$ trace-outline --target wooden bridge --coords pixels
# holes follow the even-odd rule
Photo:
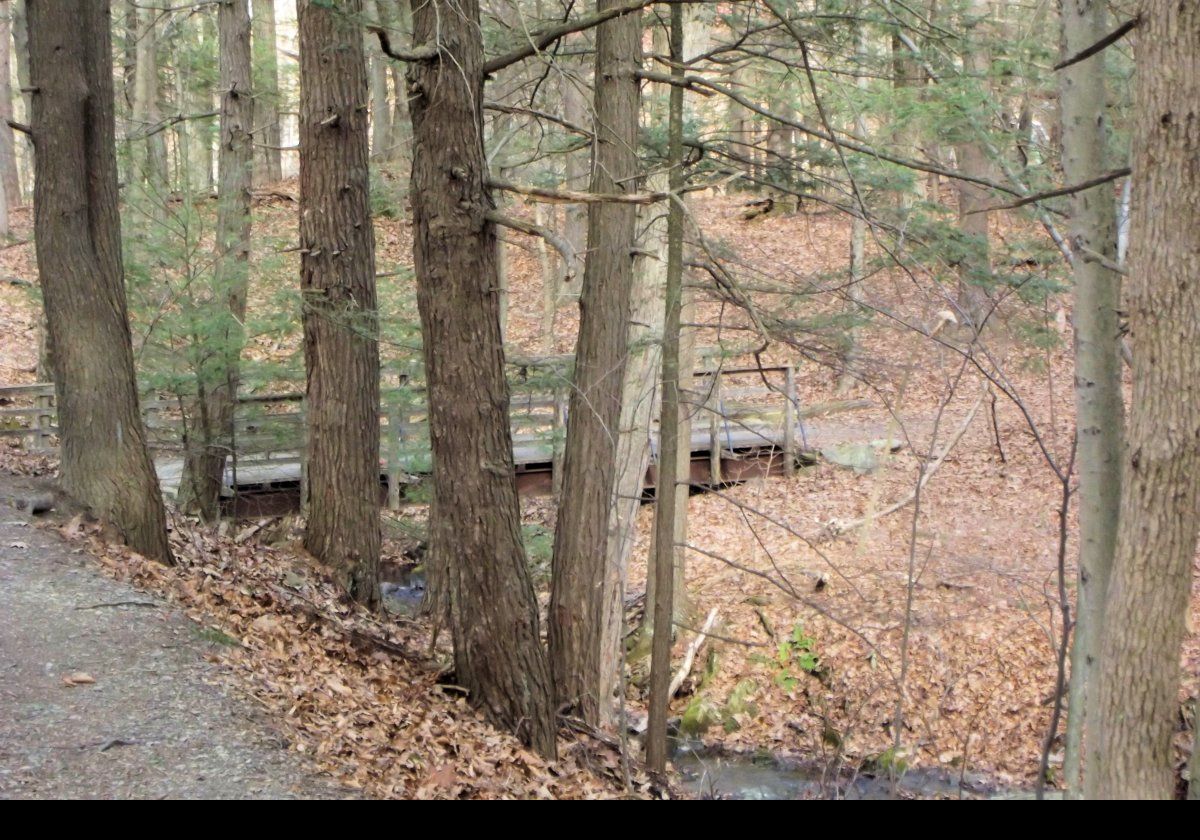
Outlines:
[[[831,408],[827,406],[803,408],[797,402],[794,373],[790,366],[716,367],[697,370],[692,386],[691,482],[697,486],[711,486],[769,474],[790,473],[814,446],[804,420]],[[227,507],[238,515],[265,515],[296,508],[305,485],[304,398],[301,393],[245,394],[239,398],[224,485]],[[554,488],[561,460],[570,387],[562,367],[558,375],[530,375],[531,365],[517,365],[511,388],[510,411],[517,482],[522,493],[550,493]],[[405,486],[432,472],[423,386],[411,385],[381,390],[381,499],[393,509],[401,504]],[[58,443],[53,385],[43,383],[0,388],[0,437],[17,436],[31,449],[52,450]],[[152,397],[142,401],[143,417],[164,493],[172,497],[178,490],[184,460],[181,400]],[[649,430],[651,461],[643,486],[648,492],[655,487],[658,438],[656,427]],[[865,400],[838,404],[835,411],[866,407]]]

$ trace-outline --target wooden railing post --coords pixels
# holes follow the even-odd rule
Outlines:
[[[52,434],[50,430],[53,424],[54,391],[39,393],[35,398],[35,404],[38,411],[35,418],[36,433],[35,438],[35,448],[41,452],[49,448],[49,439]]]
[[[388,497],[387,501],[388,509],[393,511],[400,510],[400,447],[402,436],[400,424],[399,396],[389,407],[387,436],[388,442],[387,467]]]
[[[796,394],[794,368],[789,363],[785,369],[784,439],[785,475],[790,476],[794,475],[796,464],[795,439],[795,410]]]
[[[709,394],[708,406],[710,413],[710,483],[714,485],[722,484],[721,449],[720,433],[723,416],[721,405],[722,372],[719,366],[711,375],[711,384]]]

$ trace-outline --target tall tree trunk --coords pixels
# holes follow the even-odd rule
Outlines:
[[[259,183],[280,181],[282,177],[279,74],[276,40],[275,0],[253,0],[252,38],[253,42],[255,135],[256,139],[254,180]]]
[[[411,195],[414,218],[414,255],[427,378],[434,481],[430,529],[431,570],[447,604],[454,646],[456,680],[493,721],[511,729],[543,755],[554,756],[556,723],[549,669],[540,638],[538,609],[522,543],[508,410],[509,398],[500,328],[494,223],[486,217],[494,205],[485,183],[487,173],[482,126],[483,48],[477,0],[429,0],[413,7],[414,44],[439,43],[442,58],[409,66],[409,86],[414,145]]]
[[[1133,392],[1125,457],[1116,553],[1109,590],[1099,668],[1099,713],[1095,723],[1095,761],[1089,759],[1086,786],[1090,798],[1169,798],[1174,792],[1172,737],[1179,712],[1180,653],[1191,587],[1200,505],[1200,299],[1197,287],[1200,269],[1200,157],[1200,3],[1155,2],[1143,5],[1138,41],[1133,146],[1134,196],[1140,210],[1132,219],[1128,305],[1131,335],[1134,343]]]
[[[334,7],[321,0],[303,0],[298,4],[301,97],[300,112],[300,211],[301,281],[307,389],[308,516],[304,547],[332,569],[353,599],[372,608],[379,603],[378,568],[380,549],[379,355],[373,231],[369,199],[367,76],[361,29],[362,0],[349,0]]]
[[[612,613],[619,610],[619,570],[608,567],[609,518],[615,487],[617,430],[626,362],[636,218],[635,206],[623,203],[600,203],[589,206],[588,250],[580,303],[580,323],[564,457],[562,502],[555,532],[549,635],[551,665],[559,701],[576,707],[589,724],[602,724],[610,719],[620,638]],[[604,22],[597,29],[595,76],[595,137],[591,187],[595,193],[636,191],[639,88],[635,74],[640,65],[641,14],[630,14]],[[619,0],[597,0],[598,12],[621,4]]]
[[[211,520],[217,519],[226,460],[234,441],[233,428],[239,377],[239,361],[244,343],[244,324],[249,276],[254,109],[248,0],[225,0],[218,6],[218,29],[221,97],[218,208],[214,286],[207,319],[214,327],[209,334],[210,351],[197,370],[198,404],[193,416],[193,436],[199,436],[189,447],[180,484],[180,506]]]
[[[154,8],[138,7],[138,38],[136,54],[135,91],[133,114],[133,129],[135,137],[134,177],[145,185],[151,201],[160,206],[166,202],[167,178],[167,160],[165,140],[162,130],[146,135],[161,125],[157,46],[157,25],[161,14]]]
[[[208,118],[192,121],[191,136],[193,146],[189,154],[195,189],[208,193],[213,188],[213,122]],[[188,110],[192,113],[205,113],[212,110],[214,94],[208,73],[193,73],[193,82],[187,88]],[[197,21],[198,27],[198,49],[202,61],[213,54],[214,39],[212,14],[202,14]],[[219,66],[221,60],[218,34],[216,49]],[[217,98],[223,97],[225,89],[222,84],[217,93]],[[248,123],[245,127],[247,134],[253,129]],[[248,93],[244,91],[240,95],[249,99]],[[252,100],[247,107],[253,108]]]
[[[679,432],[689,433],[690,425],[682,422],[680,394],[680,345],[683,274],[683,208],[673,201],[668,210],[667,257],[661,366],[662,409],[660,427],[660,451],[655,513],[655,552],[649,570],[655,582],[653,601],[646,604],[646,612],[653,612],[655,632],[652,638],[650,702],[647,737],[647,762],[652,770],[661,773],[665,771],[667,748],[667,716],[670,699],[671,664],[670,657],[673,635],[676,541],[676,506],[680,503],[675,481],[681,472]],[[670,169],[669,189],[677,195],[683,188],[683,88],[673,84],[669,95],[668,158]],[[681,81],[683,76],[684,41],[683,8],[677,5],[671,8],[670,54],[672,59],[672,75]],[[690,458],[685,456],[683,467],[690,466]]]
[[[1069,795],[1079,794],[1088,691],[1093,685],[1093,667],[1104,622],[1104,602],[1115,548],[1120,501],[1121,451],[1124,418],[1119,337],[1120,276],[1097,261],[1078,255],[1074,262],[1075,391],[1079,477],[1079,538],[1078,587],[1064,766]],[[1066,183],[1081,183],[1107,172],[1106,64],[1104,52],[1064,69],[1060,75],[1063,122],[1063,167]],[[1106,184],[1072,196],[1071,235],[1072,252],[1082,256],[1088,249],[1116,261],[1115,201],[1111,184]],[[1065,55],[1074,55],[1107,35],[1107,0],[1066,0],[1062,7],[1063,43]],[[1096,693],[1092,691],[1090,704],[1094,709]]]
[[[118,205],[109,8],[107,0],[39,0],[29,6],[31,76],[37,91],[31,121],[36,145],[35,236],[38,264],[48,319],[49,335],[59,372],[56,385],[61,443],[60,483],[65,491],[119,528],[130,547],[147,556],[170,563],[163,504],[154,468],[147,451],[139,408],[124,286]]]
[[[392,135],[388,143],[388,160],[395,162],[407,160],[409,156],[411,122],[408,112],[408,91],[404,73],[401,67],[394,63],[388,67],[393,93],[391,123]],[[381,24],[392,31],[392,42],[406,43],[411,37],[412,26],[409,0],[376,0]]]
[[[583,261],[587,251],[587,209],[579,204],[566,204],[563,209],[563,233],[573,255],[573,265],[565,267],[565,276],[569,278],[565,296],[578,298],[580,284],[584,274]],[[574,125],[594,130],[592,115],[580,87],[582,83],[572,74],[563,72],[559,77],[560,94],[565,119]],[[567,154],[564,161],[564,187],[571,190],[583,190],[587,188],[590,170],[590,162],[584,151],[575,151]]]
[[[968,181],[956,181],[960,229],[968,240],[968,251],[963,257],[959,269],[958,309],[975,330],[981,328],[990,311],[990,299],[986,289],[990,283],[989,213],[980,211],[989,204],[990,197],[986,188]],[[983,22],[990,11],[988,0],[970,0],[964,15],[964,32],[968,34],[964,45],[963,71],[966,76],[979,79],[979,91],[985,95],[988,88],[987,78],[990,68],[990,56],[982,37]],[[961,130],[973,136],[957,146],[958,167],[967,174],[986,178],[992,170],[983,138],[977,136],[986,128],[976,120],[987,110],[981,107],[974,116],[969,112]]]
[[[636,244],[627,355],[620,420],[617,426],[616,477],[614,500],[610,516],[607,565],[619,575],[618,591],[624,593],[627,566],[634,547],[636,523],[644,480],[651,458],[650,435],[652,424],[659,414],[665,290],[667,269],[667,225],[660,205],[647,205],[639,215],[639,240]],[[667,176],[663,174],[651,178],[646,188],[661,192],[669,186]],[[606,618],[619,624],[609,632],[619,633],[624,610],[615,610]],[[659,481],[664,491],[670,484]]]
[[[14,130],[5,121],[14,118],[11,81],[12,25],[10,4],[5,4],[4,8],[0,9],[0,184],[3,188],[7,206],[20,204],[21,191],[17,168]]]
[[[370,111],[372,136],[371,153],[373,157],[388,157],[393,135],[391,121],[393,116],[388,96],[388,73],[387,60],[379,46],[376,36],[369,32],[364,32],[369,64]],[[364,8],[366,19],[374,25],[381,25],[381,16],[375,0],[364,0]]]
[[[28,123],[32,118],[32,99],[29,62],[29,47],[26,0],[15,0],[12,4],[12,33],[18,84],[20,89],[20,99],[23,105],[22,120]],[[28,137],[24,137],[21,146],[23,153],[22,158],[25,165],[23,171],[26,191],[31,191],[32,145]]]
[[[896,30],[891,39],[891,60],[894,91],[905,111],[911,114],[922,96],[925,86],[925,70],[901,36],[901,30]],[[912,124],[911,115],[906,123],[901,122],[893,132],[892,139],[900,155],[911,158],[919,158],[923,153],[920,147],[920,130]],[[902,206],[909,206],[914,198],[923,198],[926,186],[925,180],[918,177],[913,181],[913,191],[903,191],[899,197]]]
[[[866,244],[867,232],[866,207],[856,207],[857,212],[852,222],[849,262],[848,286],[846,291],[849,315],[853,319],[860,319],[867,310],[862,305],[864,298],[862,286],[866,277]],[[838,394],[847,394],[859,383],[861,376],[861,352],[857,327],[852,324],[847,330],[843,367],[838,384]],[[865,23],[859,22],[856,34],[856,59],[858,66],[865,69],[867,65],[867,29]],[[860,104],[854,123],[854,133],[861,138],[867,138],[869,129],[864,110],[865,105]],[[868,86],[868,78],[861,72],[855,78],[856,88],[865,93]],[[856,190],[857,201],[865,201],[865,194],[861,188]],[[893,62],[905,69],[905,62],[893,58]],[[857,11],[863,11],[861,4]]]

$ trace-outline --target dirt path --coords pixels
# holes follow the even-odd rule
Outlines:
[[[54,533],[35,527],[25,515],[0,502],[0,798],[331,798],[341,794],[327,782],[306,773],[251,701],[231,697],[208,681],[212,666],[204,659],[214,645],[202,628],[162,602],[105,577]],[[0,475],[0,492],[8,480]]]

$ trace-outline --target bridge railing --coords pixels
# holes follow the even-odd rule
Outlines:
[[[744,451],[766,448],[782,449],[785,471],[792,471],[797,453],[798,409],[794,371],[790,365],[756,366],[711,366],[698,369],[685,397],[691,399],[693,451],[709,450],[711,479],[721,482],[722,460]],[[230,487],[276,484],[287,475],[299,477],[302,494],[306,483],[304,394],[297,392],[240,395],[228,448],[227,483]],[[518,471],[544,471],[558,476],[570,394],[567,357],[516,361],[511,385],[510,418]],[[428,421],[422,384],[407,385],[401,376],[401,386],[381,389],[380,470],[386,481],[389,506],[398,506],[409,475],[428,473],[431,469]],[[29,385],[0,387],[0,436],[19,436],[30,449],[50,450],[56,447],[58,433],[53,384],[37,383]],[[159,461],[180,461],[195,437],[185,424],[186,398],[167,399],[155,396],[142,400],[142,413],[149,444]],[[657,429],[650,430],[652,451],[657,452]]]

